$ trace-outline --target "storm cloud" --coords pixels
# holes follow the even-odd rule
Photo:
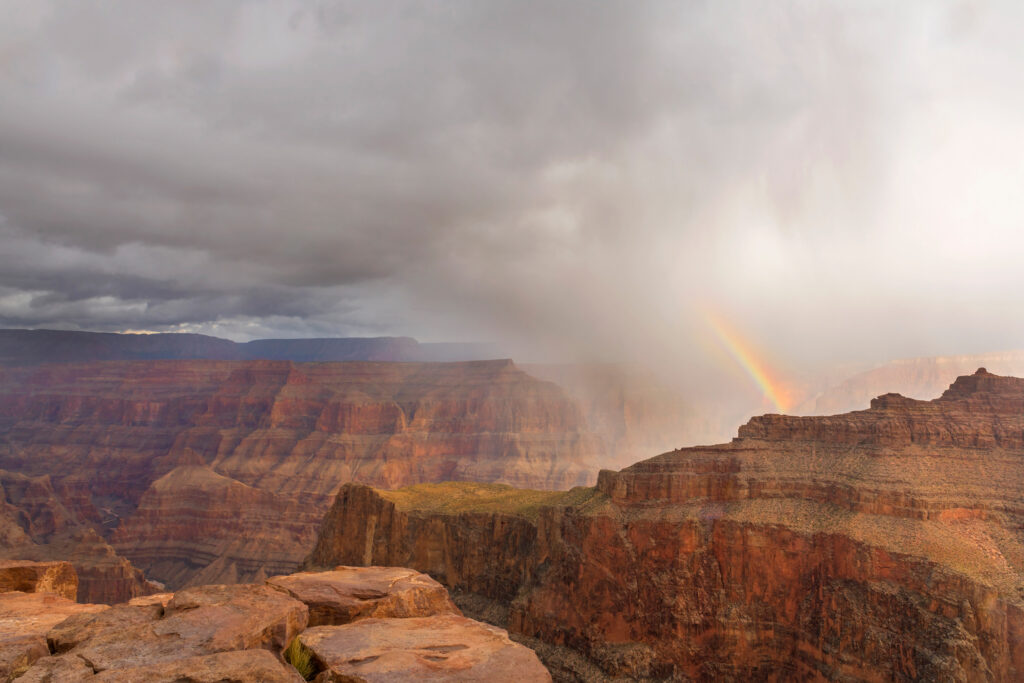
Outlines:
[[[108,330],[189,330],[234,337],[406,334],[425,340],[494,340],[534,357],[671,359],[699,366],[706,338],[705,312],[724,317],[785,365],[1021,347],[1024,238],[1024,50],[1022,5],[1010,2],[311,2],[63,2],[0,0],[0,300],[0,325]]]

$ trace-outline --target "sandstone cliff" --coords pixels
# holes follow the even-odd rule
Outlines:
[[[156,579],[171,585],[250,580],[296,568],[312,542],[317,524],[340,484],[354,479],[387,488],[443,480],[492,481],[542,488],[565,488],[595,479],[591,455],[601,448],[570,399],[555,385],[534,379],[508,361],[453,363],[297,363],[274,361],[153,361],[50,365],[0,368],[0,467],[37,478],[48,476],[67,516],[109,536],[114,547]]]
[[[1010,681],[1024,676],[1024,380],[979,373],[958,379],[939,399],[930,402],[883,395],[867,410],[829,418],[766,416],[751,420],[730,444],[673,451],[617,472],[602,472],[597,487],[563,493],[491,491],[452,485],[439,496],[350,485],[340,490],[308,562],[312,564],[388,562],[427,571],[451,588],[473,592],[507,607],[509,631],[583,652],[610,675],[707,680],[905,680]]]

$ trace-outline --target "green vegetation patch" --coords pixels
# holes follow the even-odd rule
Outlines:
[[[311,681],[317,672],[316,666],[312,660],[311,652],[303,646],[298,636],[296,636],[283,654],[285,661],[292,665],[306,681]]]
[[[569,491],[547,491],[515,488],[509,485],[468,482],[444,482],[432,484],[422,484],[395,490],[376,490],[381,497],[394,503],[399,510],[449,514],[472,513],[496,513],[520,516],[535,521],[541,508],[551,506],[576,506],[588,500],[596,493],[594,488],[577,487]]]

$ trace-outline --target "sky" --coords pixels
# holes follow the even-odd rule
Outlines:
[[[495,341],[528,358],[638,359],[692,373],[723,356],[714,331],[725,325],[768,365],[793,371],[836,363],[1024,348],[1024,3],[971,1],[480,2],[75,1],[0,0],[0,326],[117,331],[195,331],[241,340],[264,337],[408,335],[426,341]]]

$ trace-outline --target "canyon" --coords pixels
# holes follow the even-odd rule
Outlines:
[[[888,393],[872,400],[870,409],[827,417],[760,416],[748,421],[729,444],[674,450],[618,471],[602,471],[596,486],[555,492],[463,483],[429,484],[389,491],[351,483],[339,490],[306,566],[382,564],[406,566],[426,572],[451,589],[459,603],[506,625],[515,637],[550,646],[545,662],[558,680],[584,680],[579,657],[609,677],[708,680],[1021,680],[1024,670],[1024,380],[981,371],[957,379],[939,398],[926,402]]]
[[[81,598],[102,603],[127,599],[150,589],[136,571],[176,589],[186,585],[254,580],[295,569],[311,546],[320,520],[341,484],[354,480],[388,488],[433,481],[456,480],[503,482],[520,486],[559,489],[593,481],[597,468],[591,463],[604,446],[587,428],[575,404],[555,385],[532,378],[507,360],[452,363],[233,361],[151,360],[12,366],[0,367],[0,468],[10,473],[4,480],[12,537],[5,554],[46,559],[74,551],[85,588],[98,566],[119,565],[121,576],[111,568],[106,588],[97,582]]]

